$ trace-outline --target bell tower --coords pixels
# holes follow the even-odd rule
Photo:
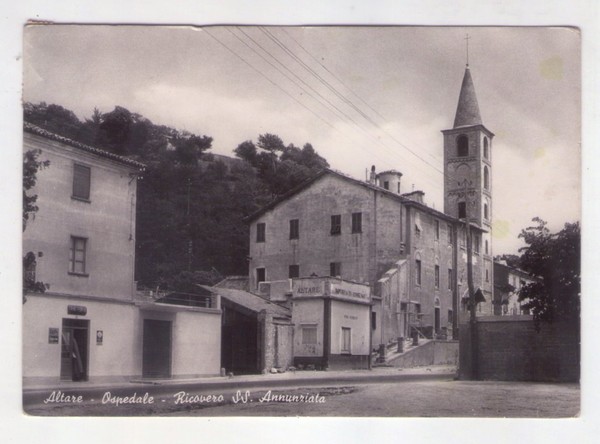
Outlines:
[[[470,222],[476,224],[487,231],[491,231],[492,209],[492,183],[491,179],[492,169],[492,140],[495,135],[483,125],[469,67],[467,66],[465,70],[458,102],[453,128],[442,131],[444,138],[444,212],[448,215],[462,219],[468,211]]]
[[[484,126],[481,116],[470,70],[467,64],[464,74],[454,121],[453,127],[442,131],[444,139],[444,213],[463,220],[468,214],[469,222],[483,229],[481,235],[475,242],[475,260],[478,264],[479,271],[475,286],[481,286],[485,293],[493,291],[492,242],[492,158],[493,154],[492,141],[494,134]]]

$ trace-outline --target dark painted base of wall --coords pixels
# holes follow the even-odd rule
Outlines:
[[[370,357],[367,355],[330,355],[328,364],[326,366],[324,357],[294,357],[294,366],[298,368],[305,368],[308,366],[313,366],[317,370],[326,370],[324,369],[336,370],[369,369],[369,361]]]

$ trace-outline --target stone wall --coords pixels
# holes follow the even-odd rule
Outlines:
[[[477,319],[477,345],[478,379],[485,380],[578,382],[580,377],[580,334],[578,326],[566,323],[542,324],[540,332],[535,331],[532,316],[503,316],[501,317],[482,317]],[[459,378],[464,379],[471,379],[470,327],[468,323],[460,325],[460,365]]]
[[[396,358],[387,363],[395,367],[406,368],[433,365],[458,365],[459,341],[436,341],[434,340],[420,346],[408,350],[404,353]]]

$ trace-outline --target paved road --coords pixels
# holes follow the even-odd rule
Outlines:
[[[372,416],[417,417],[570,417],[579,414],[580,392],[578,384],[558,384],[454,381],[450,373],[434,368],[410,374],[391,371],[334,375],[323,372],[305,375],[248,378],[240,381],[217,378],[210,383],[174,383],[157,386],[98,387],[85,391],[70,389],[63,391],[63,396],[82,396],[82,403],[43,403],[43,396],[49,397],[50,391],[27,391],[24,396],[26,411],[32,415],[69,416],[75,415],[118,416],[174,415],[179,416]]]

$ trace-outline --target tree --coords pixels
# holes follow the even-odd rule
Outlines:
[[[251,141],[242,142],[235,150],[236,155],[249,163],[256,169],[260,178],[266,185],[271,194],[270,198],[275,198],[301,183],[321,170],[330,166],[328,162],[315,151],[311,144],[307,143],[301,149],[291,144],[286,146],[281,138],[273,134],[267,133],[259,136],[256,145]]]
[[[579,222],[565,224],[563,229],[557,233],[551,233],[546,222],[539,218],[533,218],[537,225],[528,227],[522,230],[519,237],[523,239],[527,245],[518,251],[522,253],[521,260],[521,267],[531,275],[541,279],[525,285],[519,292],[519,300],[524,301],[523,308],[531,310],[538,330],[542,321],[549,322],[560,320],[579,322],[581,289],[580,274],[580,261],[581,251],[580,228]]]
[[[38,210],[37,201],[37,194],[31,194],[30,192],[37,182],[37,174],[39,170],[46,168],[50,165],[49,159],[42,161],[38,159],[42,151],[38,149],[34,150],[29,150],[24,153],[23,170],[23,205],[22,228],[24,233],[28,221],[34,218],[35,214]],[[30,251],[25,254],[23,258],[23,303],[26,302],[25,292],[44,292],[48,286],[42,282],[36,281],[35,275],[36,257],[34,253]]]

